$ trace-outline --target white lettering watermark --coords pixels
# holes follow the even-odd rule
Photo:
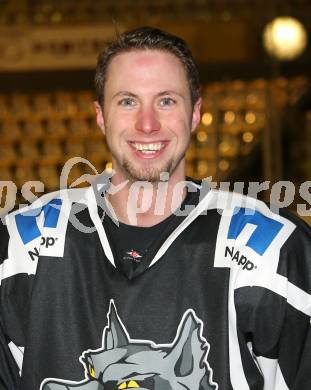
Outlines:
[[[103,209],[103,216],[108,213],[117,224],[117,213],[108,200],[122,191],[127,190],[127,205],[121,205],[126,212],[129,224],[136,225],[138,216],[151,211],[156,216],[166,215],[167,211],[178,216],[185,217],[193,211],[198,202],[202,201],[211,190],[218,188],[219,191],[215,208],[223,215],[227,213],[231,214],[235,201],[235,196],[239,194],[241,203],[240,207],[245,207],[248,213],[254,212],[254,203],[264,191],[269,191],[269,205],[271,212],[278,213],[280,209],[290,207],[298,194],[304,202],[297,203],[297,214],[302,217],[311,215],[311,181],[304,181],[298,188],[290,181],[279,181],[273,184],[269,181],[247,183],[243,182],[214,182],[211,177],[204,179],[198,185],[186,180],[176,183],[172,186],[169,182],[169,172],[161,172],[159,183],[153,183],[146,181],[131,182],[127,180],[115,184],[112,177],[117,173],[112,170],[99,173],[94,166],[86,158],[76,157],[68,160],[61,171],[59,187],[63,190],[61,196],[65,198],[70,196],[67,190],[86,182],[93,189],[98,206]],[[3,216],[13,210],[16,205],[18,190],[17,185],[12,181],[0,181],[0,199],[2,199],[2,207],[0,207],[0,215],[4,224]],[[28,181],[21,187],[21,193],[27,204],[32,203],[36,200],[40,208],[40,198],[35,194],[44,193],[44,183],[37,181]],[[77,217],[76,213],[89,206],[80,204],[75,206],[74,210],[70,213],[70,222],[79,230],[85,232],[92,232],[96,230],[94,226],[86,227]],[[94,174],[82,174],[69,186],[69,177],[71,170],[78,164],[85,164]],[[189,202],[183,203],[185,193],[197,193],[196,204]],[[202,214],[208,211],[203,209]],[[229,191],[233,185],[233,191]]]

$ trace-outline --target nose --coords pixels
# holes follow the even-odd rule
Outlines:
[[[159,131],[161,127],[161,125],[158,119],[157,118],[156,112],[151,108],[142,108],[138,113],[138,114],[135,125],[136,130],[141,131],[145,133],[151,133],[155,131]]]

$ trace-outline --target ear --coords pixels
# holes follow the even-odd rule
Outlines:
[[[171,350],[165,360],[167,360],[168,364],[174,367],[175,374],[180,378],[190,376],[197,373],[202,370],[202,362],[207,352],[205,343],[200,334],[201,332],[201,323],[196,318],[193,312],[189,311],[182,321],[177,335]]]
[[[98,101],[94,101],[94,105],[96,113],[96,118],[97,124],[100,128],[105,135],[105,126],[103,112],[102,108]]]
[[[201,119],[201,113],[202,99],[200,96],[194,105],[192,115],[191,132],[195,131],[199,124]]]
[[[112,300],[110,303],[110,309],[108,315],[108,325],[105,331],[103,342],[103,346],[105,350],[107,350],[125,346],[129,344],[129,339],[126,331],[118,315],[114,304]]]

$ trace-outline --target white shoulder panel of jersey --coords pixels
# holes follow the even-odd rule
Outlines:
[[[87,204],[86,195],[87,189],[83,188],[81,189],[66,189],[44,195],[31,204],[11,213],[6,216],[5,222],[10,236],[8,250],[8,258],[0,266],[0,281],[14,275],[24,273],[30,275],[35,275],[38,261],[40,255],[56,257],[62,257],[64,252],[66,232],[69,220],[72,202],[79,202]]]
[[[280,249],[296,227],[294,223],[276,213],[272,212],[264,202],[240,194],[218,191],[218,198],[216,203],[220,213],[221,217],[217,239],[214,263],[214,267],[226,267],[231,269],[231,277],[235,279],[234,288],[245,286],[259,285],[272,289],[282,295],[285,293],[286,284],[286,280],[276,273],[279,261]]]

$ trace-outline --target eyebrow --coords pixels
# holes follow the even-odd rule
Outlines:
[[[181,98],[185,98],[184,97],[181,93],[175,91],[169,90],[165,91],[164,91],[157,94],[157,96],[162,97],[160,96],[169,95],[177,95],[181,97]]]
[[[127,91],[120,91],[118,92],[112,96],[112,99],[114,99],[114,98],[119,96],[123,96],[138,97],[137,95],[131,92]]]
[[[158,97],[164,96],[167,95],[176,95],[184,99],[186,98],[180,93],[175,91],[169,90],[165,90],[167,91],[162,91],[155,95]],[[129,91],[120,91],[113,95],[112,99],[114,99],[116,97],[123,96],[127,96],[131,97],[138,98],[138,95],[135,94]]]

